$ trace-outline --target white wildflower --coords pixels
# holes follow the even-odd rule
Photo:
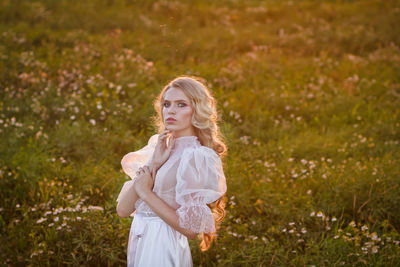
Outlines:
[[[39,218],[41,219],[37,220],[36,224],[37,222],[38,224],[43,222],[47,220],[47,218]]]

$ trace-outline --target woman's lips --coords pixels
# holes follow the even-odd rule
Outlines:
[[[176,122],[176,120],[174,119],[167,119],[166,122],[171,123]]]

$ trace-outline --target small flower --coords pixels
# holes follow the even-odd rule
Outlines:
[[[375,241],[378,240],[378,236],[376,232],[373,232],[370,237],[372,238],[370,239]]]
[[[38,224],[43,222],[47,220],[47,218],[39,218],[41,219],[37,220],[36,224],[37,222]]]

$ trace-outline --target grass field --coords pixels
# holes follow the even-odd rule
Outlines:
[[[26,1],[0,0],[0,241],[0,266],[122,266],[126,264],[126,249],[131,218],[119,218],[115,212],[116,198],[122,185],[128,178],[122,171],[120,161],[123,155],[143,147],[155,130],[150,119],[154,114],[152,101],[166,83],[179,75],[195,75],[204,78],[217,100],[221,118],[221,125],[229,150],[223,165],[228,185],[227,214],[219,232],[218,238],[209,251],[200,253],[197,242],[190,240],[194,266],[400,266],[400,8],[400,1],[367,0],[363,1],[243,1],[239,0],[203,1],[56,0]]]

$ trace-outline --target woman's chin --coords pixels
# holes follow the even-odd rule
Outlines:
[[[175,132],[175,129],[172,127],[167,127],[169,126],[165,127],[165,129],[169,131],[171,133]]]

